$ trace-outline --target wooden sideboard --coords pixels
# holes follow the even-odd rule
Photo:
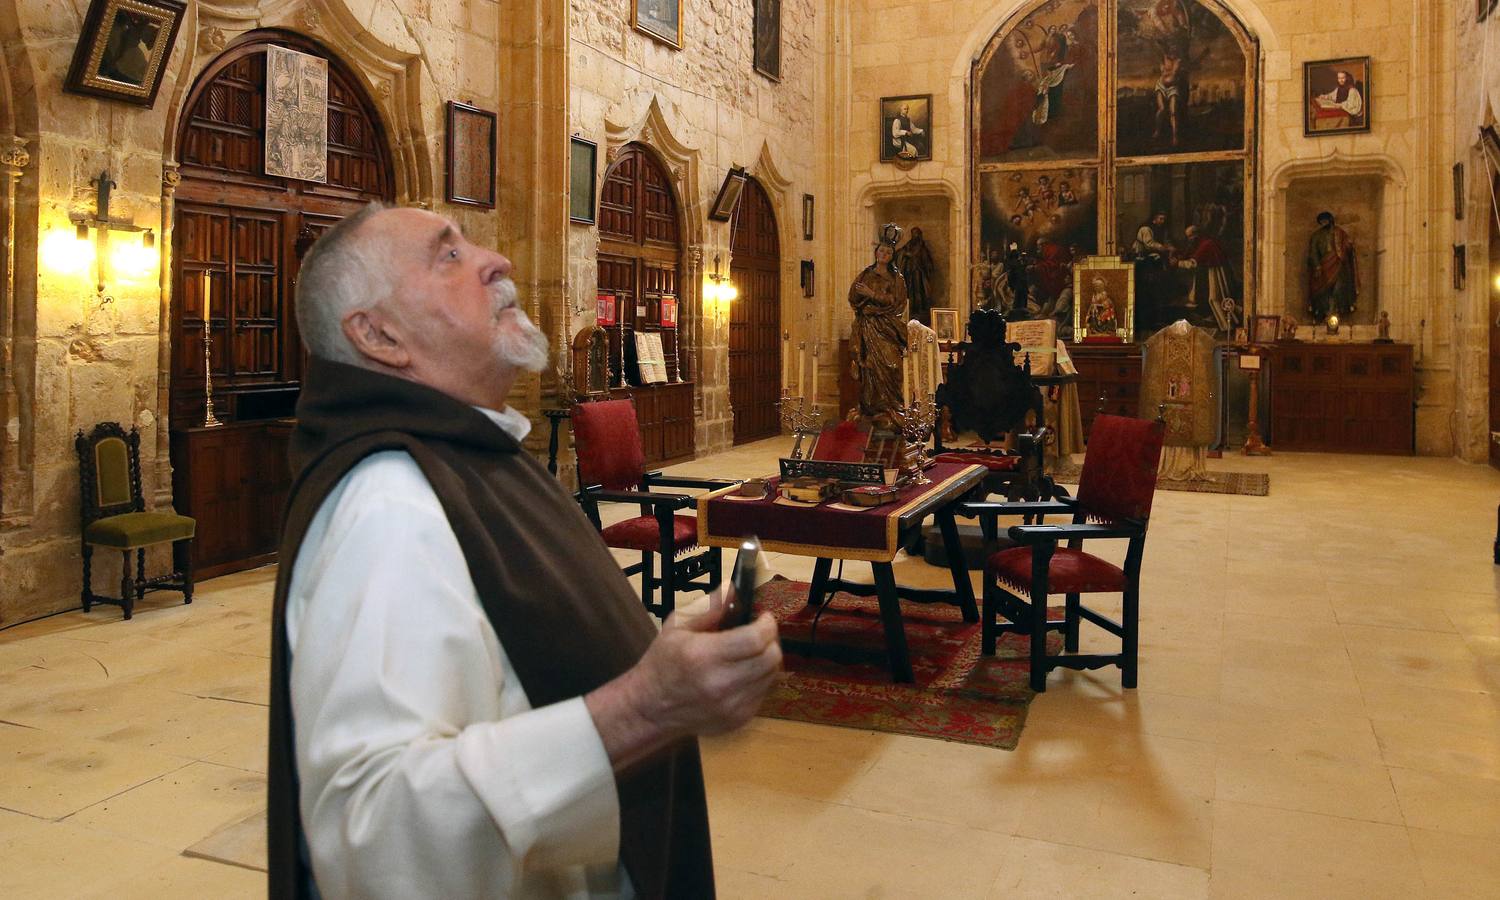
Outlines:
[[[193,543],[195,577],[201,580],[275,561],[280,536],[281,516],[292,481],[286,449],[294,423],[289,420],[266,420],[231,423],[212,428],[190,428],[171,431],[174,503],[178,513],[198,519],[197,536]]]
[[[635,405],[645,463],[649,467],[690,457],[695,453],[695,422],[693,412],[693,382],[683,382],[630,387],[611,390],[611,399],[631,399]]]
[[[1357,344],[1285,342],[1272,345],[1269,353],[1271,406],[1269,444],[1276,450],[1341,452],[1375,454],[1413,454],[1415,385],[1412,345],[1402,344]]]
[[[1087,439],[1093,420],[1100,410],[1102,396],[1104,414],[1139,417],[1142,356],[1140,346],[1135,344],[1070,344],[1067,349],[1078,371],[1077,389],[1084,435]]]

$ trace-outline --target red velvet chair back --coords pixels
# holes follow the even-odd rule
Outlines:
[[[571,417],[579,468],[580,486],[600,485],[607,490],[628,490],[639,486],[644,470],[644,460],[635,408],[631,400],[610,400],[582,403],[574,406]]]
[[[1164,424],[1149,420],[1101,415],[1093,420],[1077,497],[1078,504],[1092,520],[1110,522],[1126,519],[1149,520],[1164,437]]]

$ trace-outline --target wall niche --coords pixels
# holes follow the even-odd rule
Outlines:
[[[872,209],[877,229],[887,223],[895,223],[902,228],[901,245],[905,245],[914,227],[920,228],[933,257],[935,270],[931,291],[931,305],[937,307],[967,307],[962,292],[954,294],[955,275],[951,270],[951,250],[953,246],[951,229],[952,203],[946,196],[935,195],[909,198],[884,197],[875,201]],[[869,242],[871,251],[859,268],[868,265],[871,258],[874,239],[873,233]],[[963,285],[966,279],[959,279],[958,284]],[[960,302],[953,302],[956,295]]]
[[[1286,184],[1282,233],[1285,237],[1283,268],[1283,314],[1291,315],[1303,324],[1314,324],[1308,308],[1308,269],[1306,260],[1309,239],[1318,227],[1317,215],[1326,210],[1334,215],[1336,225],[1346,231],[1354,243],[1359,284],[1359,292],[1355,311],[1346,321],[1352,325],[1369,325],[1377,322],[1380,306],[1378,269],[1380,252],[1381,218],[1384,208],[1385,178],[1378,174],[1363,173],[1339,175],[1306,175],[1295,177]]]

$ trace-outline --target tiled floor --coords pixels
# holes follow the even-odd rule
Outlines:
[[[1271,472],[1270,498],[1159,493],[1145,564],[1141,688],[1124,694],[1113,671],[1054,674],[1015,752],[770,720],[704,744],[721,892],[724,897],[1500,897],[1500,598],[1490,557],[1500,473],[1448,460],[1283,455],[1263,460],[1226,459],[1215,467]],[[274,569],[211,581],[190,608],[153,594],[128,624],[109,608],[60,616],[0,633],[0,897],[230,897],[262,894],[262,874],[182,853],[263,808],[267,624]],[[728,476],[765,475],[784,443],[773,440],[682,466],[679,471]],[[910,561],[896,568],[906,580],[940,583],[945,574]],[[807,578],[810,562],[777,554],[770,561],[784,575]]]

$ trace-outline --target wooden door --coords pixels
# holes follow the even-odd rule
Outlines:
[[[1492,466],[1500,469],[1500,441],[1495,440],[1500,431],[1500,221],[1492,210],[1486,207],[1486,217],[1489,221],[1488,310],[1489,332],[1489,458]],[[1500,177],[1495,177],[1492,189],[1500,194]]]
[[[739,444],[776,435],[781,431],[777,403],[780,395],[781,345],[781,263],[777,227],[770,198],[754,178],[748,180],[737,206],[732,227],[732,255],[731,278],[741,294],[732,306],[729,338],[730,394],[734,424],[734,443]]]

